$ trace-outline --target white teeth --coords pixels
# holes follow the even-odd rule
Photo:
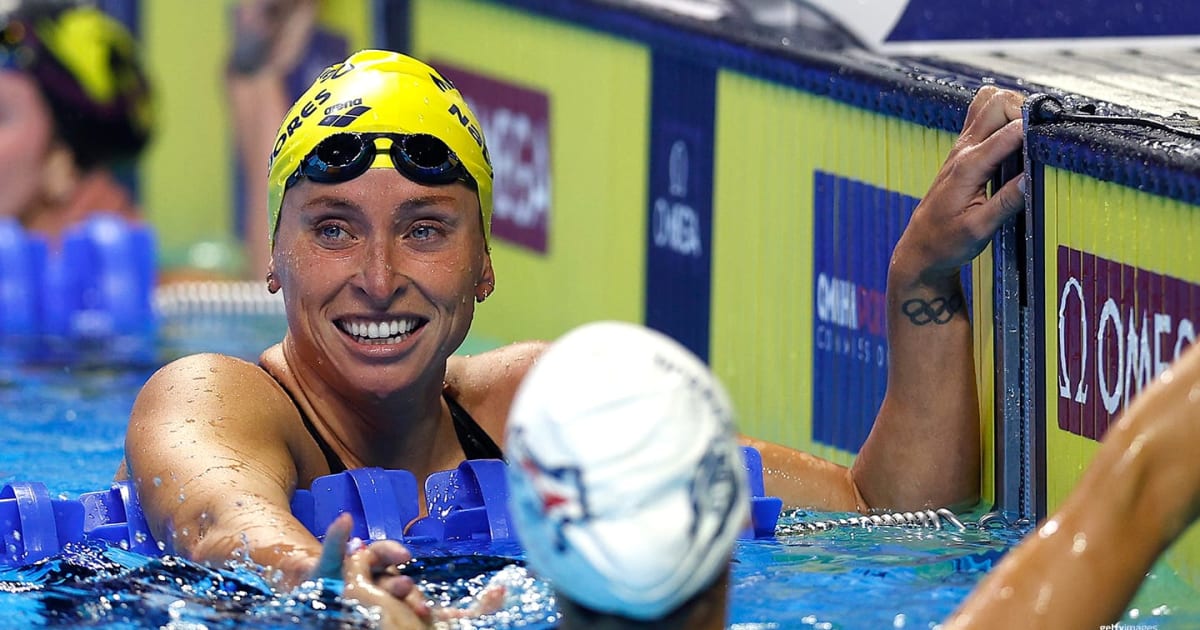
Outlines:
[[[417,325],[417,321],[412,319],[399,319],[386,322],[372,322],[342,321],[340,327],[349,334],[360,339],[373,340],[384,340],[388,343],[395,343],[401,340],[400,337],[412,331]]]

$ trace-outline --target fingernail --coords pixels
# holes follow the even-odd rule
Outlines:
[[[1026,192],[1026,178],[1023,174],[1019,179],[1017,186],[1023,196]]]

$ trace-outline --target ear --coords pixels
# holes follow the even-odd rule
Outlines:
[[[274,267],[274,261],[273,259],[269,262],[268,271],[266,275],[267,289],[271,294],[275,294],[281,289],[281,285],[275,274]]]
[[[47,153],[42,173],[41,194],[46,203],[50,205],[59,205],[67,203],[78,184],[80,174],[74,160],[73,152],[62,142],[55,142]]]
[[[495,286],[495,276],[491,261],[490,254],[485,254],[484,263],[479,279],[475,286],[475,295],[477,303],[481,303],[489,297],[494,292]]]

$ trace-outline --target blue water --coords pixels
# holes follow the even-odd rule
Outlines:
[[[965,515],[967,531],[885,527],[843,528],[813,534],[796,525],[838,515],[800,512],[784,515],[776,540],[741,542],[735,550],[729,620],[731,628],[931,628],[953,611],[982,576],[1025,531],[1023,527],[978,528],[970,526],[979,514]],[[208,317],[166,320],[151,350],[123,354],[115,365],[105,351],[35,364],[0,364],[0,485],[18,481],[41,481],[53,496],[71,497],[107,488],[122,456],[125,423],[138,388],[158,365],[191,352],[218,351],[251,360],[282,335],[283,321],[270,317]],[[30,567],[0,570],[0,628],[59,625],[99,628],[287,628],[335,622],[348,627],[369,626],[366,611],[340,606],[336,584],[305,587],[286,593],[272,592],[256,567],[207,568],[176,558],[150,558],[116,548],[81,546]],[[548,628],[558,619],[552,590],[523,567],[516,547],[499,545],[455,550],[471,557],[447,557],[437,549],[413,549],[418,559],[409,569],[427,595],[448,606],[465,607],[489,584],[502,584],[507,592],[501,610],[458,627]],[[1157,567],[1124,621],[1174,629],[1200,627],[1200,607],[1194,592],[1179,582],[1167,567]]]

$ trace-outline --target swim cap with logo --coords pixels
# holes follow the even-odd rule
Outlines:
[[[344,61],[326,68],[286,114],[277,135],[269,169],[269,235],[273,246],[287,181],[307,154],[321,141],[333,134],[347,132],[423,133],[436,136],[456,154],[476,182],[486,242],[490,240],[490,221],[492,206],[492,169],[481,127],[462,96],[452,83],[427,64],[402,54],[379,50],[364,50],[354,54]],[[383,154],[376,156],[370,168],[393,168],[390,158]]]
[[[23,72],[32,78],[45,98],[53,116],[57,135],[70,147],[77,165],[83,170],[136,157],[148,142],[153,123],[153,109],[148,81],[141,67],[134,38],[121,23],[95,8],[72,2],[25,2],[9,13],[0,12],[0,68]]]
[[[550,346],[522,382],[510,412],[505,449],[509,457],[510,511],[530,568],[574,602],[596,611],[644,620],[660,619],[712,584],[727,567],[735,540],[748,521],[749,493],[742,452],[736,438],[731,404],[725,391],[702,362],[677,342],[655,331],[629,323],[603,322],[578,327]]]

